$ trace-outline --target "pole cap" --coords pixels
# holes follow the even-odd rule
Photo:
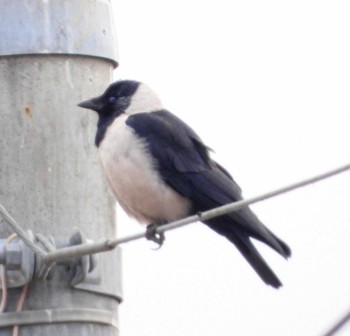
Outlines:
[[[118,64],[118,56],[111,2],[107,0],[22,0],[1,0],[0,9],[0,56],[48,54],[57,55],[76,55],[103,58],[112,62],[115,68]]]

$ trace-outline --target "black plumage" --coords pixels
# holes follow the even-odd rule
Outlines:
[[[145,146],[145,155],[151,158],[153,170],[155,169],[165,185],[175,191],[188,201],[190,205],[187,216],[233,202],[242,200],[242,191],[227,170],[211,159],[209,149],[192,129],[180,119],[165,109],[159,109],[157,100],[148,99],[141,95],[154,95],[152,91],[145,90],[145,85],[134,81],[120,81],[113,84],[100,96],[80,104],[81,107],[93,109],[99,114],[98,128],[96,138],[96,145],[99,146],[109,126],[121,115],[125,115],[125,127],[130,128],[134,136],[142,141]],[[233,243],[265,283],[277,288],[281,286],[281,282],[264,260],[252,243],[251,238],[256,239],[266,244],[285,258],[291,256],[291,251],[287,244],[277,237],[267,228],[261,222],[248,206],[240,210],[208,220],[204,221],[207,226]],[[159,218],[159,222],[163,222],[163,219]]]
[[[136,131],[137,135],[145,139],[152,156],[156,162],[156,166],[165,182],[183,196],[191,199],[192,207],[192,214],[210,209],[242,199],[241,189],[226,170],[210,158],[208,148],[191,128],[181,120],[166,110],[135,114],[127,119],[126,123]],[[290,248],[263,225],[254,213],[247,207],[238,211],[203,222],[209,227],[226,238],[233,243],[266,283],[276,288],[282,285],[280,281],[263,259],[248,237],[257,239],[268,245],[284,257],[288,258],[291,254]]]

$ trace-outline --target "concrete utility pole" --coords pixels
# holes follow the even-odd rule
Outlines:
[[[101,173],[93,141],[96,128],[96,115],[76,107],[78,102],[100,93],[111,82],[113,69],[118,64],[110,0],[1,0],[0,5],[0,202],[23,227],[37,233],[68,241],[76,227],[90,239],[114,238],[116,234],[114,219],[114,203],[108,191]],[[72,266],[63,265],[53,268],[49,278],[44,280],[33,279],[29,284],[29,288],[20,320],[25,322],[20,327],[20,335],[117,335],[117,309],[119,302],[119,261],[108,253],[98,255],[98,269],[97,278],[84,281],[75,288],[70,285],[72,278]],[[10,288],[5,313],[14,312],[21,288]],[[4,225],[0,225],[0,237],[5,238],[12,232]],[[8,325],[0,329],[0,335],[8,335],[12,328]]]

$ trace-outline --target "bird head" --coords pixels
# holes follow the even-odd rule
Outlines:
[[[121,80],[111,84],[102,95],[84,101],[78,104],[79,107],[90,109],[98,113],[100,117],[118,116],[123,113],[131,115],[131,114],[143,112],[149,112],[162,109],[162,105],[158,97],[149,87],[142,83],[130,80]]]

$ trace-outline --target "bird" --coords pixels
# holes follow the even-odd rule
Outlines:
[[[147,226],[147,238],[162,244],[165,236],[156,233],[156,228],[161,225],[226,204],[242,200],[242,190],[225,168],[211,158],[211,150],[190,126],[165,108],[157,94],[147,85],[139,81],[122,79],[112,83],[101,95],[81,102],[77,106],[95,111],[98,115],[95,143],[106,180],[115,198],[128,215]],[[234,244],[238,250],[259,276],[267,285],[277,288],[282,286],[281,281],[266,262],[253,244],[254,239],[264,243],[286,259],[291,256],[291,250],[287,244],[268,229],[247,206],[239,210],[207,220],[201,221],[208,227]]]

